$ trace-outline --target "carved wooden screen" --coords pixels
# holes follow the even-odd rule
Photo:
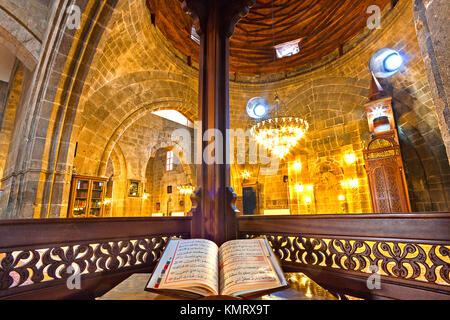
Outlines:
[[[364,153],[365,161],[369,184],[373,210],[376,213],[384,213],[407,212],[411,212],[405,176],[404,175],[403,164],[400,152],[400,147],[395,141],[395,133],[391,131],[376,138],[371,141],[367,149]]]

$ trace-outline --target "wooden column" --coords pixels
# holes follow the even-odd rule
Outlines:
[[[230,38],[239,19],[247,14],[250,6],[254,4],[256,0],[180,0],[183,10],[191,15],[197,32],[201,38],[199,64],[199,118],[202,122],[202,135],[208,131],[207,140],[202,142],[202,153],[207,146],[216,141],[215,155],[220,154],[220,162],[206,163],[204,157],[201,165],[197,169],[197,184],[201,189],[196,195],[197,206],[193,212],[194,236],[209,239],[219,244],[235,237],[235,214],[234,197],[230,188],[230,171],[227,150],[229,143],[226,132],[229,127],[229,56]],[[223,141],[212,135],[211,128],[221,133]]]

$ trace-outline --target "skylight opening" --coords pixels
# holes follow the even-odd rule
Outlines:
[[[286,57],[292,56],[298,54],[300,51],[300,43],[302,39],[301,38],[288,42],[287,42],[277,45],[274,47],[276,51],[277,57],[279,59]]]
[[[152,114],[171,121],[178,123],[187,127],[193,128],[193,123],[187,119],[184,115],[179,112],[175,110],[158,110],[160,111],[156,111],[152,112]]]
[[[200,44],[200,37],[197,33],[194,26],[192,26],[191,31],[191,39],[195,41],[199,46]]]

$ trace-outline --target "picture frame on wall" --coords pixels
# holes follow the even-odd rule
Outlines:
[[[128,189],[128,197],[140,197],[140,182],[136,180],[129,180]]]

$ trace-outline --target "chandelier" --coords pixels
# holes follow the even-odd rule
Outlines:
[[[265,146],[270,153],[277,156],[282,159],[296,146],[303,137],[309,128],[308,122],[299,117],[279,116],[279,104],[281,101],[277,93],[275,94],[276,110],[276,116],[266,120],[262,120],[251,128],[251,134],[260,145]],[[272,3],[272,28],[274,47],[277,51],[277,55],[274,55],[275,63],[276,65],[276,58],[282,58],[278,53],[279,46],[275,46],[274,17],[273,0]],[[298,40],[296,43],[298,48]]]
[[[190,184],[185,184],[187,185],[181,185],[177,187],[178,191],[182,194],[185,195],[189,195],[193,193],[195,189],[195,187]]]
[[[277,155],[281,160],[297,145],[309,128],[308,122],[298,117],[282,117],[276,116],[276,117],[261,121],[251,128],[251,134],[256,139],[257,143],[266,147],[270,151],[272,155]]]

